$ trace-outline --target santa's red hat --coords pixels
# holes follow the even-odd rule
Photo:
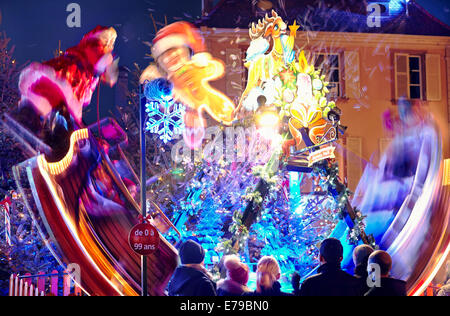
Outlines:
[[[195,54],[206,50],[204,43],[204,39],[197,28],[191,24],[187,22],[176,22],[165,27],[159,31],[153,41],[152,54],[155,59],[159,57],[165,52],[170,49],[185,46],[190,48]]]

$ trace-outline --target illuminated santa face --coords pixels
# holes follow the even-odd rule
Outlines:
[[[157,61],[160,66],[166,73],[170,75],[182,68],[189,61],[191,56],[190,51],[187,47],[182,46],[170,49],[165,52],[159,57]]]
[[[115,43],[117,38],[117,34],[114,28],[109,28],[109,29],[103,32],[99,35],[99,40],[104,49],[104,54],[112,53],[114,49]]]

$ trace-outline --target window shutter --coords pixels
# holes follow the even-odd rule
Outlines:
[[[347,174],[348,186],[350,190],[354,192],[358,185],[360,179],[362,175],[362,162],[360,157],[362,156],[362,137],[347,137]]]
[[[450,186],[450,159],[446,159],[444,162],[444,173],[443,182],[443,186]]]
[[[408,69],[408,54],[395,54],[395,91],[395,95],[397,100],[403,97],[409,98],[408,75],[409,70]]]
[[[360,84],[360,63],[359,52],[355,51],[345,51],[344,55],[345,63],[345,93],[346,97],[355,99],[359,99],[361,97]]]
[[[336,150],[335,154],[336,158],[335,159],[339,166],[339,176],[342,180],[346,178],[346,150],[344,145],[343,139],[339,139],[338,142],[338,146],[336,146]]]
[[[440,55],[436,54],[426,54],[426,82],[427,100],[432,101],[440,101],[442,97],[441,81],[440,62]]]

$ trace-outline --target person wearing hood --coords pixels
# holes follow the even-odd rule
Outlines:
[[[278,281],[281,276],[281,271],[278,263],[276,259],[272,256],[265,256],[260,259],[257,266],[257,287],[256,291],[244,294],[244,295],[249,296],[261,296],[265,297],[282,296],[290,296],[290,295],[281,291],[281,285]]]
[[[371,288],[364,296],[407,296],[406,286],[406,282],[396,279],[390,277],[390,273],[392,266],[392,259],[390,255],[385,251],[378,250],[372,253],[369,258],[368,265],[379,265],[380,275],[380,286],[376,286]],[[368,274],[372,277],[373,271]]]
[[[227,278],[218,282],[217,287],[217,292],[218,296],[241,296],[251,291],[247,286],[249,278],[249,269],[247,265],[241,262],[240,258],[235,255],[230,255],[225,257],[224,261],[224,265],[227,272]]]
[[[300,296],[356,296],[361,295],[358,279],[348,274],[341,269],[341,263],[343,259],[343,247],[339,239],[331,238],[323,241],[320,248],[320,261],[322,265],[318,269],[318,274],[312,276],[305,280],[300,289]]]
[[[168,292],[169,296],[216,296],[216,285],[212,280],[211,276],[206,269],[204,265],[205,251],[201,245],[192,240],[187,240],[179,247],[179,254],[181,265],[175,271],[170,282],[169,281]]]

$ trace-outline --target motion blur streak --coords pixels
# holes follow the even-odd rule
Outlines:
[[[407,281],[408,295],[420,295],[432,280],[444,262],[449,252],[449,238],[448,231],[450,216],[450,189],[449,185],[443,185],[447,166],[443,160],[441,135],[432,118],[428,118],[405,127],[394,139],[380,160],[379,166],[368,165],[357,189],[355,195],[354,203],[367,217],[367,234],[373,234],[380,248],[389,252],[393,259],[392,276]]]

